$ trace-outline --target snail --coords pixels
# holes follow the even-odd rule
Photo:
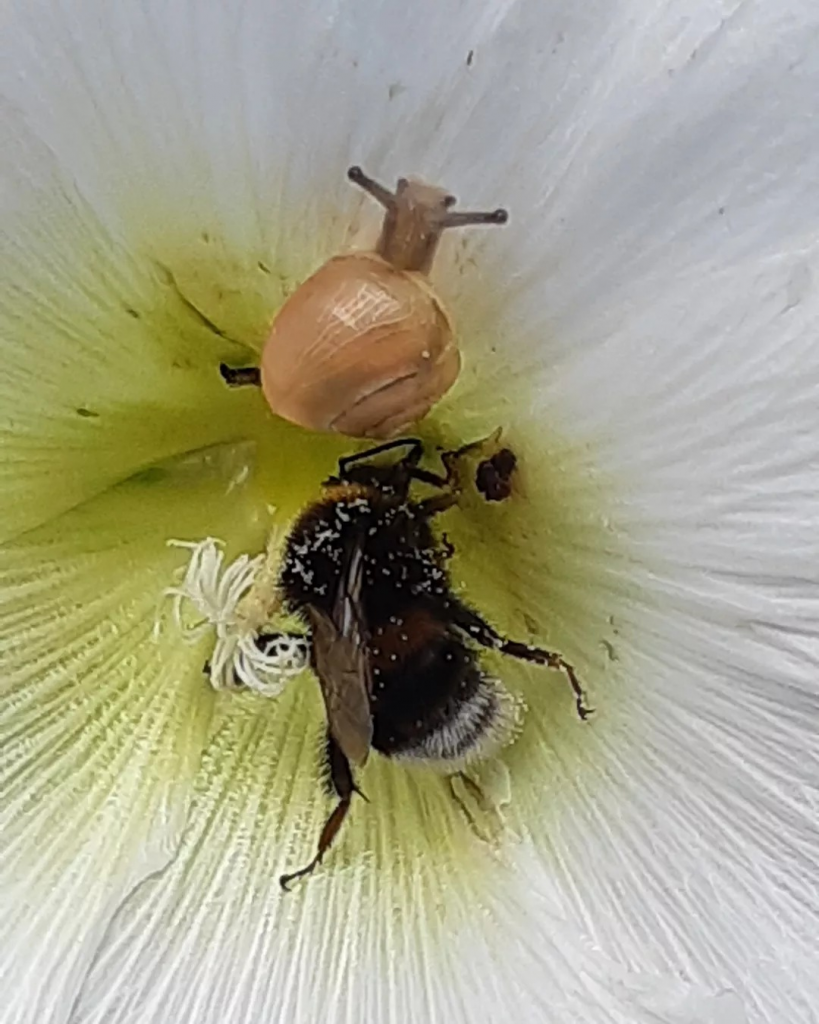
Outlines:
[[[445,228],[506,223],[509,214],[501,208],[491,212],[452,212],[456,199],[445,190],[401,177],[394,193],[367,176],[359,167],[350,167],[347,177],[377,200],[387,210],[376,249],[331,257],[287,299],[274,321],[263,351],[259,369],[220,367],[224,379],[230,385],[259,384],[273,413],[309,429],[377,439],[391,438],[422,418],[456,381],[461,363],[451,321],[428,279],[439,239]]]

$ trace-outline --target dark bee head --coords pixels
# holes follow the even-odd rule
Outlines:
[[[325,487],[345,483],[356,484],[369,488],[374,488],[385,494],[394,493],[401,496],[406,496],[409,488],[411,477],[407,469],[400,461],[392,466],[374,465],[363,463],[353,466],[342,475],[329,477],[324,483]]]
[[[324,481],[324,487],[347,483],[357,484],[369,488],[373,488],[386,495],[394,494],[400,498],[406,498],[417,465],[420,460],[423,450],[422,443],[416,439],[402,439],[387,443],[339,460],[338,473]],[[383,459],[382,456],[401,448],[407,449],[400,458]]]
[[[475,481],[476,487],[486,500],[495,502],[502,501],[510,497],[512,490],[511,479],[517,465],[517,458],[510,448],[502,448],[488,459],[482,461],[477,467]]]

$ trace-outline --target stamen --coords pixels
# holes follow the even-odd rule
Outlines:
[[[195,645],[211,632],[215,633],[215,644],[207,670],[211,685],[215,690],[234,689],[242,686],[268,697],[278,696],[290,680],[309,665],[309,642],[307,637],[280,633],[253,627],[239,607],[267,567],[267,555],[251,557],[245,553],[225,567],[221,540],[209,537],[199,542],[171,540],[167,545],[190,550],[190,557],[179,584],[164,589],[163,598],[172,598],[171,617],[185,643]],[[161,610],[154,627],[154,638],[158,638],[161,627]]]

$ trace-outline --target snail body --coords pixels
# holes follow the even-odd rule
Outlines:
[[[259,383],[273,412],[305,428],[383,440],[395,436],[423,417],[456,381],[460,368],[460,357],[451,320],[428,278],[441,233],[447,228],[483,224],[504,224],[509,217],[504,209],[481,213],[451,212],[456,199],[442,189],[402,178],[393,193],[353,166],[347,176],[376,199],[387,211],[375,251],[351,253],[330,258],[287,299],[276,317],[263,350],[259,370],[220,368],[228,384]]]

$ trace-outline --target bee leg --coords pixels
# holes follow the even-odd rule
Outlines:
[[[457,494],[446,493],[422,500],[419,504],[421,514],[426,518],[430,518],[447,510],[457,504],[458,498]],[[449,546],[451,549],[451,542]]]
[[[446,490],[448,494],[439,499],[431,499],[421,506],[428,505],[432,508],[436,500],[442,503],[442,508],[436,508],[428,514],[432,515],[439,511],[443,511],[456,503],[456,497],[463,488],[463,483],[461,471],[461,461],[465,455],[484,450],[489,442],[493,441],[500,436],[500,429],[488,438],[466,444],[457,449],[442,452],[440,456],[445,471],[443,475],[414,467],[410,470],[412,479]]]
[[[477,441],[467,443],[456,449],[442,452],[440,457],[446,472],[446,485],[460,491],[462,485],[461,476],[461,463],[463,458],[468,455],[485,454],[497,446],[502,433],[502,428],[498,427],[492,434]]]
[[[575,697],[576,710],[580,719],[584,721],[595,711],[586,704],[586,696],[576,674],[574,667],[558,653],[535,647],[514,641],[503,639],[498,648],[501,652],[508,655],[563,671],[568,679]]]
[[[443,475],[420,468],[411,467],[411,478],[417,481],[450,491],[460,490],[461,484],[458,462],[469,446],[465,448],[441,453],[441,460],[446,470]]]
[[[254,386],[261,386],[260,368],[256,367],[251,367],[231,368],[224,363],[220,363],[219,368],[222,378],[229,387]]]
[[[325,853],[332,843],[335,836],[339,830],[349,809],[350,803],[350,796],[339,801],[339,802],[325,823],[320,836],[316,855],[305,867],[294,872],[280,876],[280,884],[283,890],[289,891],[290,882],[312,873],[321,862]]]
[[[459,628],[463,630],[477,642],[488,648],[497,650],[504,654],[523,660],[553,668],[564,672],[574,692],[577,714],[584,722],[595,709],[587,707],[585,694],[576,674],[574,667],[567,661],[560,654],[505,638],[496,631],[475,612],[463,605],[458,604],[451,618]]]
[[[319,838],[316,855],[305,867],[292,873],[282,875],[279,880],[281,888],[288,892],[291,882],[312,873],[321,862],[325,854],[332,844],[344,821],[349,809],[353,793],[360,792],[355,784],[349,763],[333,739],[328,738],[328,759],[332,786],[339,798],[338,803],[324,824]]]
[[[401,447],[409,447],[409,452],[401,461],[413,472],[423,453],[423,443],[417,438],[403,438],[387,442],[378,446],[338,459],[338,474],[341,479],[345,479],[347,470],[357,462],[368,460],[373,457]]]

